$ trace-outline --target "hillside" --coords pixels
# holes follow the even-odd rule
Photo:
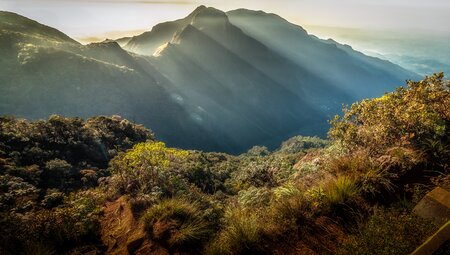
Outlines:
[[[160,132],[160,137],[168,142],[185,146],[191,145],[183,137],[196,137],[195,133],[201,130],[188,116],[167,91],[164,84],[168,83],[147,61],[125,51],[115,42],[100,43],[83,46],[60,32],[12,13],[0,13],[1,28],[0,33],[0,51],[2,55],[0,73],[0,114],[14,115],[37,119],[56,113],[68,116],[88,117],[101,114],[111,115],[118,114],[141,123],[151,124],[153,130]],[[168,136],[175,132],[177,137]],[[25,26],[31,26],[25,30],[21,28]],[[200,142],[202,137],[197,136]]]
[[[341,109],[342,104],[349,104],[360,99],[382,95],[415,75],[388,62],[366,56],[346,46],[330,41],[323,41],[309,35],[302,29],[274,15],[244,10],[239,10],[226,13],[210,7],[200,6],[188,16],[182,19],[157,25],[150,31],[138,36],[118,40],[124,48],[112,40],[86,45],[82,45],[61,32],[16,14],[5,12],[0,13],[0,51],[3,57],[0,61],[0,114],[37,119],[53,114],[85,117],[117,114],[145,125],[155,132],[159,138],[170,145],[190,149],[240,153],[256,145],[264,145],[274,149],[281,141],[298,134],[325,136],[329,119]]]
[[[154,134],[146,128],[119,117],[70,118],[54,115],[45,120],[35,121],[13,118],[0,118],[0,254],[22,254],[203,254],[207,255],[224,254],[242,255],[251,254],[311,254],[408,255],[441,226],[434,218],[421,216],[413,208],[425,194],[439,186],[440,194],[450,194],[450,108],[450,82],[445,80],[443,74],[436,74],[417,82],[408,82],[405,86],[381,97],[357,102],[331,121],[330,141],[316,137],[294,136],[271,151],[258,145],[240,155],[173,148],[156,139]],[[428,201],[424,208],[443,208],[444,204]],[[441,210],[438,216],[448,222],[448,212]],[[448,245],[444,244],[438,254],[448,254]]]

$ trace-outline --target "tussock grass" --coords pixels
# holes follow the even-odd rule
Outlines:
[[[145,229],[151,236],[151,237],[167,246],[171,249],[181,249],[185,250],[196,249],[202,246],[203,243],[208,240],[212,232],[212,228],[208,222],[204,218],[196,203],[192,203],[181,199],[168,199],[150,208],[143,214],[142,219]]]
[[[225,215],[225,220],[226,224],[223,230],[219,234],[216,239],[211,245],[208,250],[208,254],[265,254],[264,243],[263,239],[264,233],[267,229],[264,227],[266,226],[265,221],[270,219],[263,219],[258,213],[245,210],[241,208],[229,208]]]
[[[328,202],[330,206],[339,204],[343,204],[357,196],[359,192],[359,189],[353,179],[347,176],[340,176],[332,181],[325,183],[323,187],[323,190],[326,202]]]

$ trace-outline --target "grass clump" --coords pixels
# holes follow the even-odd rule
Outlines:
[[[326,201],[329,205],[333,205],[344,204],[348,201],[354,198],[359,194],[359,190],[354,180],[347,176],[341,176],[336,179],[327,183],[323,187],[323,191],[324,197]]]
[[[225,220],[226,224],[215,240],[209,248],[207,254],[266,254],[263,240],[264,234],[264,225],[258,213],[252,212],[238,208],[228,209],[225,215]]]
[[[208,222],[204,219],[202,212],[198,209],[197,204],[181,199],[176,198],[174,199],[168,199],[150,208],[143,214],[142,219],[146,230],[154,240],[158,241],[170,250],[181,250],[185,251],[190,250],[197,250],[208,240],[210,235],[212,232],[212,228]]]

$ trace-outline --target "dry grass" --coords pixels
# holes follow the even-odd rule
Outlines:
[[[209,223],[204,218],[196,203],[192,203],[181,199],[167,199],[147,210],[142,217],[145,229],[150,234],[152,238],[162,243],[172,250],[181,249],[184,251],[189,250],[197,250],[209,239],[212,229]]]

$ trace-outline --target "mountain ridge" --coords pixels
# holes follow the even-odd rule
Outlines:
[[[5,57],[0,62],[0,100],[0,114],[15,114],[21,117],[42,118],[54,113],[82,117],[117,114],[147,126],[153,130],[159,138],[171,145],[184,148],[239,153],[257,144],[275,148],[282,141],[297,134],[325,136],[329,119],[340,110],[342,104],[348,104],[366,97],[378,96],[393,89],[412,75],[383,61],[376,61],[350,48],[333,41],[325,41],[311,36],[301,27],[290,23],[275,14],[244,10],[226,12],[210,7],[200,6],[184,18],[159,24],[150,31],[134,37],[82,45],[59,31],[17,15],[18,27],[22,24],[32,24],[17,35],[6,20],[0,16],[0,42],[0,50]],[[285,54],[305,50],[312,56],[317,53],[317,61],[300,58],[307,55]],[[260,34],[265,32],[276,35],[271,40]],[[254,17],[265,23],[263,29]],[[338,71],[342,77],[331,79]]]

